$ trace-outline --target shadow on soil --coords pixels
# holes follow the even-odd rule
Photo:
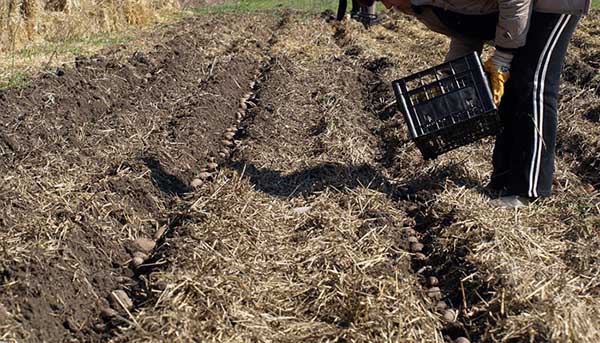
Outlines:
[[[151,172],[152,181],[160,191],[170,196],[174,195],[178,195],[178,196],[191,191],[191,188],[185,183],[175,176],[165,171],[160,162],[152,157],[145,157],[141,159]]]
[[[392,183],[378,170],[371,165],[363,164],[358,165],[337,163],[326,163],[284,175],[279,171],[258,168],[251,163],[242,160],[230,163],[229,167],[247,176],[258,190],[276,197],[295,197],[304,196],[330,189],[342,191],[359,187],[365,187],[383,192],[394,200],[401,200],[414,201],[416,197],[427,197],[423,194],[433,195],[442,191],[447,180],[458,185],[475,189],[481,192],[485,192],[478,182],[470,176],[457,164],[452,164],[437,170],[428,175],[417,177],[407,182],[399,184]]]

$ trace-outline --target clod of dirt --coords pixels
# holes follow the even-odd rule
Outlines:
[[[206,180],[210,178],[212,174],[209,172],[204,171],[204,172],[199,173],[198,177],[203,180]]]
[[[116,306],[129,310],[133,309],[133,303],[132,301],[125,291],[121,290],[116,290],[111,293],[110,298],[111,302]]]
[[[413,252],[421,252],[425,246],[421,243],[415,242],[417,243],[411,243],[410,246],[410,250]]]
[[[155,247],[156,246],[156,242],[152,239],[140,237],[133,241],[133,244],[137,251],[139,251],[147,253],[151,252]]]
[[[237,127],[230,127],[228,128],[227,128],[226,132],[230,133],[234,133],[237,132],[238,128],[237,130]]]
[[[440,312],[445,310],[447,309],[447,305],[446,302],[442,301],[440,301],[435,305],[435,309]]]
[[[200,179],[196,178],[192,180],[190,184],[193,188],[197,188],[201,187],[204,182]]]
[[[105,307],[100,310],[101,317],[108,319],[112,318],[118,315],[118,312],[112,308],[108,307]]]
[[[218,168],[218,164],[213,162],[207,164],[207,169],[210,171],[214,171]]]
[[[431,298],[439,300],[440,298],[441,300],[442,295],[441,291],[439,287],[431,287],[427,292],[427,296]]]
[[[428,279],[428,282],[430,286],[436,286],[440,283],[439,282],[438,278],[434,276],[430,276]]]
[[[227,132],[222,136],[226,139],[229,140],[233,140],[234,136],[235,136],[235,132]]]
[[[243,98],[240,102],[240,109],[244,111],[248,110],[247,109],[247,104],[245,100]]]
[[[444,311],[443,317],[446,321],[450,322],[454,322],[456,319],[457,315],[455,310],[451,309],[448,309]]]
[[[424,254],[419,252],[415,254],[415,258],[420,261],[424,261],[427,260],[427,256]]]
[[[418,238],[414,236],[410,236],[409,238],[408,236],[408,242],[412,244],[413,243],[419,243],[419,239]]]
[[[453,341],[455,342],[453,343],[470,343],[470,340],[466,339],[468,338],[463,337],[459,337]]]
[[[230,140],[222,140],[221,142],[224,146],[228,147],[232,147],[234,146],[234,142]]]

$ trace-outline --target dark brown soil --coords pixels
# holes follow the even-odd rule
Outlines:
[[[66,66],[42,76],[27,89],[0,93],[1,160],[0,173],[16,178],[23,169],[36,183],[6,183],[0,194],[2,234],[18,233],[23,252],[1,252],[0,301],[30,336],[18,338],[33,342],[99,339],[109,333],[110,325],[105,325],[99,317],[100,308],[108,305],[107,298],[111,291],[121,288],[131,293],[131,285],[123,284],[122,277],[135,277],[128,265],[130,257],[125,248],[127,241],[138,236],[152,236],[157,227],[167,220],[165,210],[173,199],[191,190],[190,182],[209,160],[217,160],[223,133],[235,124],[239,100],[250,88],[261,62],[261,46],[252,40],[266,41],[273,19],[264,17],[265,25],[257,29],[243,23],[228,26],[235,37],[215,36],[228,33],[220,29],[231,19],[213,16],[188,20],[169,28],[151,51],[136,51],[123,47],[94,56],[77,58],[73,66]]]

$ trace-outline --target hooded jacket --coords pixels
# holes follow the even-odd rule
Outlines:
[[[412,0],[412,4],[416,6],[421,6],[425,5],[438,7],[450,11],[468,15],[476,15],[487,14],[498,12],[499,16],[496,31],[495,46],[501,48],[510,50],[516,49],[524,45],[529,27],[530,17],[532,11],[551,13],[582,15],[588,13],[591,6],[591,0]]]

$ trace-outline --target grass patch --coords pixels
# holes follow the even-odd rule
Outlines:
[[[134,38],[123,34],[109,33],[100,33],[82,37],[73,38],[54,43],[46,43],[39,45],[27,47],[16,52],[16,57],[25,59],[34,58],[41,55],[64,54],[79,54],[86,50],[95,50],[114,45],[124,44],[132,40]]]
[[[240,13],[263,11],[295,10],[313,12],[317,13],[328,9],[337,10],[338,0],[326,0],[322,1],[316,0],[260,0],[241,0],[233,2],[219,5],[202,7],[191,9],[196,14],[208,14],[218,12],[242,12]]]
[[[7,78],[0,80],[0,91],[4,91],[10,89],[21,89],[25,88],[29,84],[29,80],[25,73],[21,72],[17,72],[10,74]]]
[[[337,12],[339,0],[295,0],[241,0],[229,2],[224,4],[191,8],[189,11],[196,15],[203,15],[215,13],[240,13],[263,12],[271,11],[276,15],[285,10],[291,10],[304,12],[313,14],[320,13],[326,10],[330,10]],[[382,3],[378,2],[376,4],[377,13],[388,11]],[[351,0],[348,0],[347,10],[346,13],[349,14],[352,8]]]

